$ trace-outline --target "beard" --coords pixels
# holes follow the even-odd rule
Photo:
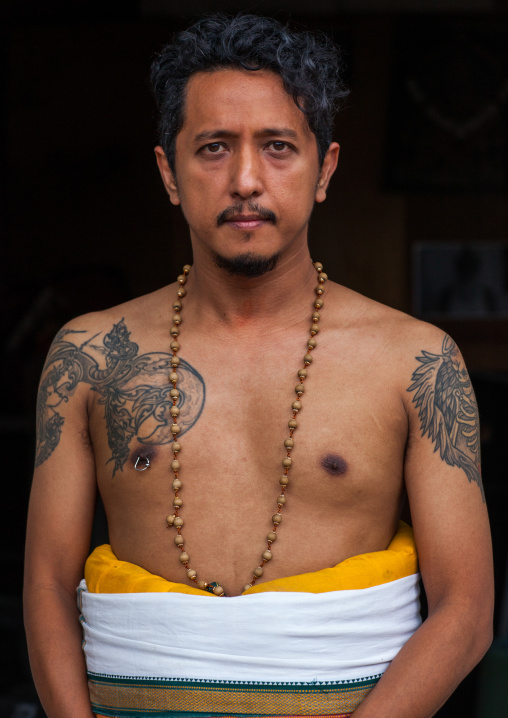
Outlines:
[[[268,258],[260,257],[249,252],[236,256],[232,260],[215,253],[214,256],[214,261],[217,267],[225,270],[231,275],[241,276],[249,278],[259,277],[273,270],[276,266],[280,257],[280,253],[277,253]]]

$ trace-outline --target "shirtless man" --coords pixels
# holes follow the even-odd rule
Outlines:
[[[91,706],[75,597],[88,553],[97,488],[107,512],[113,570],[124,569],[163,586],[146,595],[152,606],[141,621],[159,620],[151,651],[171,649],[163,636],[168,615],[182,663],[159,674],[164,679],[205,681],[199,670],[183,672],[201,650],[211,672],[228,629],[210,636],[198,634],[235,610],[236,667],[220,669],[219,675],[231,681],[251,678],[235,672],[244,640],[261,635],[261,664],[270,665],[270,674],[260,679],[288,687],[282,663],[300,660],[289,635],[298,619],[310,632],[329,595],[315,588],[263,592],[263,585],[288,577],[327,577],[326,569],[358,555],[383,556],[397,531],[402,502],[407,493],[430,617],[419,627],[413,626],[372,685],[352,707],[319,712],[371,718],[423,718],[434,714],[490,645],[493,595],[490,537],[479,467],[478,419],[473,391],[459,349],[442,331],[331,282],[311,260],[306,236],[314,202],[324,202],[340,147],[329,139],[332,100],[339,95],[333,48],[289,32],[275,21],[245,16],[236,19],[214,18],[201,21],[161,54],[154,71],[155,89],[162,115],[161,144],[154,152],[171,203],[181,207],[190,228],[194,262],[178,282],[118,307],[73,319],[57,335],[42,376],[39,398],[37,459],[28,520],[25,597],[26,626],[34,678],[48,718],[91,718],[92,714],[144,715],[106,706],[107,691]],[[135,659],[136,604],[124,636],[114,618],[118,602],[140,601],[141,589],[93,589],[88,577],[83,597],[107,605],[110,635],[103,645],[91,613],[83,608],[88,668],[93,683],[100,657],[114,644],[115,653],[103,675],[147,677],[143,637],[132,673],[122,672],[120,653],[127,644],[129,660]],[[416,580],[405,574],[390,583],[347,584],[355,592],[332,589],[335,603]],[[305,687],[330,679],[327,667],[315,669],[311,648]],[[291,93],[283,84],[285,68],[275,66],[275,55],[290,67],[300,63]],[[250,714],[246,707],[226,710],[215,704],[192,715]],[[335,623],[329,619],[316,640],[324,652]],[[387,598],[376,601],[373,615],[392,608],[397,618],[398,607]],[[198,624],[203,610],[205,625],[187,634],[188,606]],[[313,715],[312,710],[264,710],[265,715]],[[162,714],[177,716],[193,710],[190,701]],[[275,615],[274,632],[264,644],[263,632]],[[212,596],[199,581],[212,585],[227,598]],[[335,644],[328,663],[349,647]],[[179,120],[176,95],[170,77],[184,106]],[[172,307],[182,286],[181,311]],[[300,667],[295,667],[295,681],[302,686]],[[264,538],[278,528],[277,541]],[[383,636],[364,637],[381,645]],[[366,620],[365,610],[350,621]],[[173,369],[179,379],[167,382]]]

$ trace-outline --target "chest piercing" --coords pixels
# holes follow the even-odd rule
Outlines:
[[[135,463],[134,468],[138,471],[144,471],[149,468],[150,464],[149,458],[148,457],[144,457],[138,456]],[[146,462],[142,466],[138,466],[138,465],[140,461]]]

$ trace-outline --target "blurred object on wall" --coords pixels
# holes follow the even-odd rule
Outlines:
[[[413,245],[413,311],[417,316],[428,319],[508,319],[508,242],[498,241],[456,242],[432,242],[418,242]]]
[[[475,18],[460,16],[452,18],[432,17],[402,18],[397,23],[386,154],[385,182],[389,189],[401,191],[484,191],[501,190],[508,187],[508,46],[506,42],[507,22],[485,17]]]

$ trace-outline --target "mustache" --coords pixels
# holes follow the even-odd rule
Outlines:
[[[254,202],[249,202],[247,205],[248,213],[254,214],[261,219],[276,225],[277,221],[276,216],[274,212]],[[216,220],[216,226],[219,227],[226,222],[230,220],[235,216],[239,214],[248,214],[244,209],[244,203],[237,203],[220,212]]]

